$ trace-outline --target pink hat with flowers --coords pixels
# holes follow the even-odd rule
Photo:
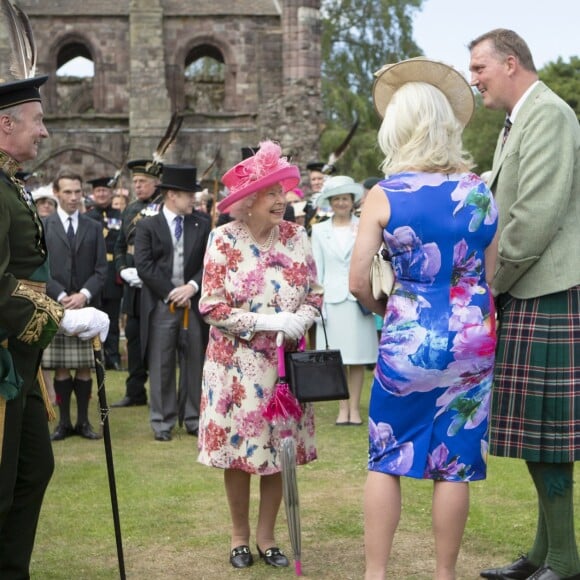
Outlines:
[[[280,183],[284,193],[296,187],[300,180],[300,173],[298,167],[289,163],[286,157],[281,157],[281,149],[278,144],[268,140],[260,143],[258,151],[252,156],[240,162],[223,175],[222,182],[229,190],[228,196],[218,203],[219,212],[224,212],[233,204],[266,187]]]

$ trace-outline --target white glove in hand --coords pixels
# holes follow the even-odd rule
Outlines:
[[[109,318],[107,314],[93,307],[87,307],[87,308],[71,310],[65,310],[64,315],[60,323],[60,329],[64,334],[77,336],[82,339],[90,339],[98,335],[102,343],[106,338],[108,333],[110,322]]]
[[[289,338],[297,340],[303,336],[305,331],[305,327],[303,322],[300,317],[293,313],[289,312],[282,312],[273,314],[258,314],[255,329],[257,331],[281,331]]]
[[[142,282],[138,275],[137,270],[134,266],[129,268],[124,268],[120,273],[121,278],[131,286],[141,288],[142,286]]]

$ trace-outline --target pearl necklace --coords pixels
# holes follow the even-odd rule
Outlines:
[[[273,227],[270,232],[266,240],[262,243],[258,242],[248,227],[248,230],[250,237],[254,243],[260,251],[267,251],[272,245],[276,232],[276,227]]]

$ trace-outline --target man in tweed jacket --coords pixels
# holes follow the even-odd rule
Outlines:
[[[535,541],[526,555],[506,566],[482,571],[485,578],[532,578],[536,580],[555,580],[563,578],[580,578],[580,561],[574,534],[573,503],[573,463],[580,458],[580,250],[578,227],[580,220],[580,128],[574,111],[539,79],[528,46],[514,31],[498,29],[480,36],[470,44],[472,84],[480,91],[485,107],[506,111],[506,126],[499,136],[489,183],[496,197],[499,214],[499,239],[498,264],[492,287],[498,306],[499,327],[489,451],[495,455],[525,459],[538,496],[539,516]]]

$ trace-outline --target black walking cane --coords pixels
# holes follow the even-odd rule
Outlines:
[[[105,449],[109,485],[115,532],[116,542],[120,579],[125,580],[126,579],[118,505],[113,460],[111,440],[109,425],[109,409],[107,403],[105,387],[105,367],[103,361],[101,339],[97,336],[93,338],[93,349],[98,389],[98,396]]]

